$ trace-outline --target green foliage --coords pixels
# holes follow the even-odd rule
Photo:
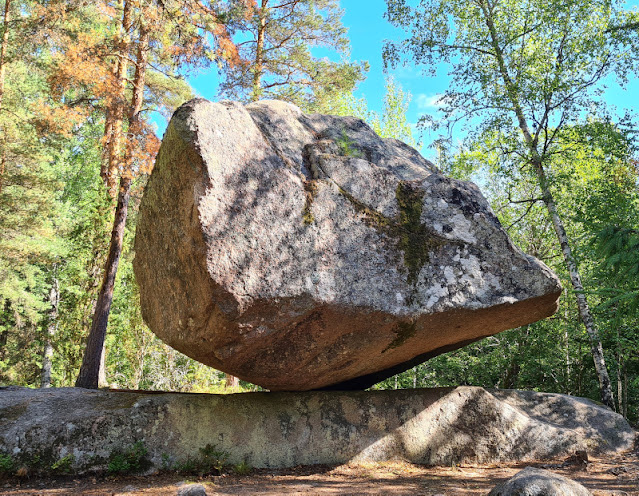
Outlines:
[[[336,142],[340,150],[341,155],[348,157],[355,158],[363,158],[362,152],[356,147],[354,142],[350,139],[345,130],[342,130],[340,137],[338,138]]]
[[[70,454],[58,460],[51,465],[51,471],[62,474],[67,474],[71,473],[73,464],[75,461],[74,455]]]
[[[142,441],[138,441],[123,452],[118,450],[110,454],[108,461],[107,470],[109,474],[116,474],[137,473],[148,467],[150,462],[147,458],[148,451]]]
[[[218,449],[215,445],[208,444],[204,447],[199,449],[200,455],[198,458],[189,457],[175,464],[175,468],[176,472],[184,474],[213,475],[220,475],[224,469],[230,453]],[[247,466],[245,468],[251,468]]]
[[[597,108],[602,80],[606,75],[616,74],[622,83],[636,71],[637,37],[630,31],[612,32],[607,28],[633,18],[633,13],[623,10],[623,2],[602,0],[582,3],[499,0],[495,1],[423,0],[414,8],[404,0],[387,0],[386,18],[394,25],[406,31],[409,35],[401,42],[387,42],[384,51],[384,62],[391,67],[408,60],[422,67],[433,76],[441,63],[449,64],[452,82],[442,98],[444,117],[443,123],[469,122],[468,117],[472,115],[482,118],[482,130],[515,128],[517,121],[512,103],[513,98],[519,101],[521,111],[526,121],[537,123],[539,127],[533,131],[547,146],[553,144],[553,123],[571,123],[584,108]]]
[[[217,449],[216,445],[208,444],[206,446],[200,449],[202,467],[209,471],[220,474],[225,465],[229,455],[227,452]]]
[[[16,464],[12,456],[8,454],[4,454],[0,453],[0,476],[5,475],[9,475],[13,473]]]
[[[220,94],[225,97],[242,101],[253,101],[261,99],[281,99],[303,107],[318,105],[341,92],[351,92],[363,78],[368,68],[368,63],[353,63],[346,61],[349,49],[349,41],[341,21],[342,13],[337,0],[301,0],[293,2],[258,2],[258,6],[248,18],[239,19],[231,25],[239,42],[239,53],[244,62],[223,70]],[[340,56],[342,60],[335,62],[325,57],[321,58],[313,55],[312,50],[316,47],[326,49]]]
[[[233,466],[233,471],[238,475],[247,475],[251,473],[253,469],[250,464],[249,464],[245,461],[243,461]]]
[[[388,77],[385,84],[385,93],[382,112],[370,111],[366,99],[354,97],[351,91],[343,91],[334,93],[331,97],[301,108],[307,111],[343,116],[353,116],[361,119],[371,126],[376,133],[382,137],[399,139],[412,146],[419,146],[413,136],[411,125],[407,120],[406,115],[411,99],[411,95],[403,91],[400,85],[395,82],[393,78]]]

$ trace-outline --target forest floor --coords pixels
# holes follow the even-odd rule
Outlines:
[[[362,465],[321,466],[299,467],[283,470],[256,469],[247,475],[226,474],[215,477],[187,477],[174,474],[161,474],[148,476],[40,478],[0,480],[0,494],[14,496],[86,495],[90,496],[141,495],[175,496],[180,486],[186,483],[199,483],[206,487],[207,495],[257,495],[262,496],[285,495],[438,495],[485,495],[498,483],[511,477],[526,466],[545,468],[579,482],[592,491],[595,496],[628,495],[639,496],[639,449],[633,452],[604,459],[591,459],[587,462],[559,460],[530,463],[479,465],[465,465],[453,467],[427,467],[401,462],[390,462]]]

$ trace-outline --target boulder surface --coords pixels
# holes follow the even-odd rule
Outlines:
[[[532,467],[526,467],[510,479],[498,485],[490,492],[488,496],[592,496],[592,493],[582,485],[561,475],[550,472],[549,471]]]
[[[297,107],[278,101],[264,101],[246,106],[233,102],[213,103],[199,98],[180,107],[171,119],[141,204],[136,236],[134,269],[140,288],[143,317],[153,332],[171,346],[201,362],[271,390],[362,389],[439,354],[493,334],[547,317],[555,312],[561,289],[557,278],[544,264],[515,248],[475,184],[446,178],[414,149],[395,139],[381,139],[361,119],[302,113]]]
[[[0,389],[0,453],[9,454],[20,464],[40,460],[43,468],[72,455],[73,471],[104,470],[112,454],[129,452],[133,443],[141,443],[148,451],[148,466],[159,468],[201,458],[200,449],[210,445],[227,454],[229,464],[247,463],[253,467],[283,468],[301,465],[379,462],[400,459],[419,464],[442,465],[542,460],[557,457],[564,458],[580,450],[599,456],[631,450],[636,434],[623,417],[589,400],[562,395],[511,390],[488,391],[478,387],[376,391],[326,391],[251,393],[222,395],[85,390],[77,388],[35,389],[11,387]]]

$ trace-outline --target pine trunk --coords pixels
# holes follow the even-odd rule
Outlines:
[[[81,387],[94,389],[98,387],[100,365],[110,310],[112,302],[115,280],[122,249],[129,201],[131,182],[130,178],[122,177],[120,181],[120,188],[108,256],[105,269],[105,273],[96,304],[95,310],[79,375],[76,381],[76,387]]]
[[[57,328],[59,300],[59,286],[57,277],[54,277],[49,296],[49,300],[50,308],[48,325],[46,330],[45,343],[44,347],[41,374],[41,388],[47,388],[51,387],[52,358],[53,356],[53,341]]]
[[[0,112],[2,108],[5,87],[6,59],[9,31],[9,23],[10,17],[9,15],[11,0],[6,0],[3,16],[2,35],[0,50]],[[6,151],[5,146],[6,140],[4,127],[0,127],[0,194],[2,193],[4,178],[6,167]]]
[[[255,59],[253,69],[253,79],[251,101],[256,101],[260,99],[262,93],[261,82],[263,71],[264,46],[266,26],[266,16],[268,4],[268,0],[262,0],[258,21],[256,47]]]
[[[130,191],[132,182],[131,171],[127,170],[122,172],[113,228],[108,256],[105,269],[105,274],[99,294],[80,373],[76,382],[76,387],[97,388],[99,383],[100,364],[104,355],[104,344],[110,309],[112,303],[115,280],[122,249],[129,204]],[[132,99],[128,114],[129,122],[129,129],[136,129],[139,121],[142,107],[148,51],[149,32],[141,25],[137,56],[137,65],[134,78]]]
[[[230,374],[225,373],[225,389],[235,389],[239,388],[239,378]]]
[[[121,5],[123,12],[119,35],[116,43],[117,49],[117,58],[114,69],[114,91],[111,96],[107,111],[107,121],[105,127],[105,162],[101,170],[101,174],[111,198],[115,199],[118,193],[117,184],[117,179],[123,166],[123,144],[124,140],[123,131],[125,117],[127,76],[129,55],[129,34],[132,24],[132,5],[130,0],[125,0]]]

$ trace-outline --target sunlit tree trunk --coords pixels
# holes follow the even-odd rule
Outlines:
[[[2,119],[2,114],[1,116],[5,86],[6,57],[9,34],[10,8],[11,0],[5,0],[5,4],[3,16],[2,35],[0,50],[0,119]],[[0,125],[0,194],[2,193],[4,178],[6,167],[6,151],[5,144],[6,140],[4,127]]]
[[[41,374],[41,388],[46,388],[51,387],[52,359],[53,355],[53,339],[57,330],[59,299],[59,285],[57,275],[54,275],[52,285],[50,290],[49,299],[50,308],[48,325],[47,325],[43,355]]]
[[[106,347],[104,344],[101,352],[99,369],[98,376],[98,388],[107,388],[109,385],[107,378],[106,371]]]
[[[545,204],[549,213],[559,242],[566,266],[569,272],[581,320],[585,327],[590,340],[591,350],[596,372],[599,380],[601,399],[603,403],[613,409],[615,406],[611,384],[606,365],[602,345],[597,328],[591,313],[584,290],[579,272],[563,222],[558,213],[555,202],[548,185],[542,165],[538,163],[536,169]]]
[[[105,273],[99,294],[83,361],[76,384],[77,387],[98,388],[100,364],[103,351],[116,277],[123,244],[132,181],[131,172],[128,168],[120,174],[119,192]],[[128,115],[129,121],[129,132],[134,132],[139,127],[140,113],[142,109],[148,53],[149,33],[145,28],[141,26],[136,63],[136,69],[133,84],[133,93]]]
[[[123,165],[123,148],[124,142],[123,129],[125,116],[127,76],[129,64],[129,38],[132,25],[132,2],[128,0],[123,0],[120,4],[123,12],[119,35],[117,41],[117,57],[114,67],[114,86],[108,107],[104,141],[105,151],[105,157],[101,171],[101,176],[105,182],[111,198],[115,199],[118,194],[118,178]]]
[[[259,100],[262,92],[261,82],[263,74],[264,52],[264,45],[266,30],[266,21],[268,4],[268,0],[262,0],[260,9],[259,10],[259,19],[257,31],[256,51],[254,64],[253,67],[253,79],[251,99],[253,101]]]
[[[617,392],[618,408],[618,412],[622,413],[624,411],[623,396],[623,377],[622,370],[623,358],[619,352],[618,357],[617,364]]]
[[[235,389],[239,388],[239,378],[230,374],[225,373],[225,389]]]

